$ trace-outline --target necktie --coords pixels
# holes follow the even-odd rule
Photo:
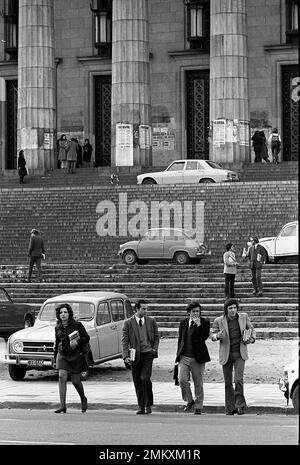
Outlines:
[[[139,326],[142,327],[143,326],[142,319],[141,317],[139,320]]]
[[[195,325],[195,323],[196,322],[192,321],[190,326],[191,326],[192,329]]]

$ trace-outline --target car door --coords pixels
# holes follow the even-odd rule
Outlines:
[[[162,183],[165,184],[170,184],[183,183],[183,176],[185,164],[185,161],[180,161],[176,162],[175,160],[164,172],[163,170],[162,179]]]
[[[289,224],[284,226],[275,240],[275,257],[285,256],[298,255],[298,232],[297,223],[292,223],[294,224]]]
[[[201,169],[201,165],[196,161],[194,160],[190,160],[186,162],[185,168],[183,172],[183,182],[186,183],[198,183],[200,178],[200,173],[202,171],[197,168],[200,167]]]
[[[96,317],[96,305],[92,302],[68,301],[71,305],[73,311],[73,315],[75,320],[79,320],[84,326],[90,337],[90,341],[89,342],[93,356],[94,360],[97,360],[99,357],[99,347],[97,330],[95,325]],[[49,311],[51,314],[51,304],[46,304],[49,305]],[[53,312],[55,313],[54,306],[52,303]],[[48,318],[51,319],[51,317]]]
[[[149,259],[162,258],[163,254],[163,238],[160,230],[149,230],[145,235],[140,241],[137,247],[137,252],[138,258],[143,259]]]
[[[96,324],[96,329],[98,340],[98,355],[97,359],[102,359],[118,353],[118,346],[117,327],[116,323],[112,320],[108,301],[105,302],[100,302],[97,307]]]
[[[119,299],[115,299],[117,300],[111,300],[110,304],[112,317],[113,320],[117,326],[118,348],[118,353],[122,353],[122,343],[121,345],[122,332],[125,316],[125,311],[124,304],[123,300]]]

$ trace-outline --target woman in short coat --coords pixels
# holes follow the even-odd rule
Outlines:
[[[72,306],[66,303],[58,306],[56,310],[57,323],[55,327],[55,336],[54,353],[55,367],[59,372],[59,390],[61,406],[55,413],[66,413],[66,392],[68,373],[70,373],[72,382],[80,397],[82,410],[83,414],[87,408],[87,398],[85,397],[83,385],[80,376],[82,372],[88,369],[85,359],[81,351],[81,346],[89,342],[90,338],[81,322],[74,320]],[[73,331],[78,331],[80,337],[75,340],[70,340],[69,336]]]

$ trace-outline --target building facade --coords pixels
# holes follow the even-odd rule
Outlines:
[[[63,133],[80,141],[89,138],[94,148],[93,159],[95,166],[165,166],[175,159],[190,158],[212,159],[223,164],[236,165],[252,161],[251,136],[256,129],[263,130],[267,137],[273,127],[277,127],[282,139],[281,161],[297,160],[299,148],[299,107],[300,81],[298,63],[298,0],[92,0],[0,0],[0,172],[7,174],[16,168],[18,150],[24,149],[29,169],[39,172],[57,168],[57,140]]]

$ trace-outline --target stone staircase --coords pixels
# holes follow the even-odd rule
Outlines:
[[[249,234],[256,234],[260,237],[273,236],[279,232],[283,224],[298,218],[298,181],[281,181],[223,184],[196,186],[128,186],[124,187],[100,186],[74,186],[19,189],[0,189],[0,255],[2,264],[23,264],[27,259],[27,251],[30,231],[33,227],[40,230],[45,241],[47,263],[83,262],[88,263],[116,263],[120,261],[117,254],[120,244],[133,239],[129,231],[130,222],[138,211],[134,210],[130,214],[130,207],[134,207],[134,202],[142,203],[144,208],[142,221],[149,227],[161,219],[160,212],[153,213],[152,206],[164,201],[169,205],[176,201],[181,213],[170,214],[170,225],[181,225],[186,216],[198,217],[197,232],[203,228],[204,243],[211,252],[211,256],[204,259],[205,263],[222,261],[225,244],[229,241],[234,241],[239,258]],[[99,225],[108,204],[111,209],[109,219],[110,235],[105,235]]]
[[[73,176],[69,174],[63,169],[49,171],[42,175],[30,175],[25,178],[25,184],[20,186],[17,171],[13,171],[6,176],[0,175],[0,188],[19,188],[26,189],[36,187],[54,187],[77,186],[110,186],[110,174],[114,172],[114,168],[108,167],[100,167],[96,168],[78,168]],[[272,181],[277,180],[298,180],[298,162],[284,162],[278,165],[262,163],[250,163],[236,169],[242,182]],[[157,167],[119,167],[119,177],[121,186],[137,184],[136,176],[141,173],[159,171],[165,170],[166,166]],[[236,168],[228,166],[230,170]]]
[[[103,265],[78,263],[74,264],[57,264],[44,264],[43,271],[45,283],[29,283],[23,282],[28,271],[26,266],[7,265],[0,270],[0,287],[5,287],[15,302],[31,304],[38,311],[43,301],[52,296],[72,292],[99,290],[125,293],[133,302],[139,298],[146,298],[149,302],[149,314],[156,317],[162,337],[176,337],[180,320],[185,317],[187,303],[191,300],[199,300],[203,308],[203,314],[211,321],[222,313],[224,300],[224,286],[223,267],[218,263],[182,266],[161,264],[127,267],[123,265]],[[250,271],[247,265],[240,265],[236,279],[236,294],[241,302],[241,310],[248,313],[257,331],[258,338],[294,338],[298,336],[298,264],[281,263],[274,265],[265,265],[263,271],[264,293],[263,297],[252,296],[252,292]],[[20,276],[15,278],[17,268]]]
[[[284,162],[279,164],[267,163],[258,163],[244,164],[243,169],[239,171],[240,179],[243,182],[277,181],[284,180],[298,180],[298,162],[294,161],[292,162]]]

